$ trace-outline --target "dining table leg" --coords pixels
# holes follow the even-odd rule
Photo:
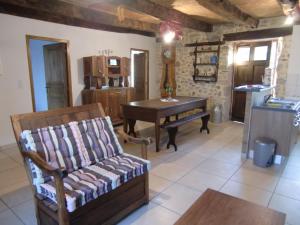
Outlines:
[[[155,135],[156,139],[155,137],[156,148],[156,152],[159,152],[160,136],[160,119],[157,119],[155,123]]]

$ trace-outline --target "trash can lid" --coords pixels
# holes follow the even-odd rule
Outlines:
[[[261,138],[257,138],[255,141],[255,143],[260,144],[274,144],[275,146],[276,142],[276,141],[270,138],[264,137],[259,137]]]

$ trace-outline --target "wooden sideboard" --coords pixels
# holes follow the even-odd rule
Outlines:
[[[116,87],[112,88],[107,88],[92,90],[84,89],[82,92],[82,103],[85,104],[89,104],[99,102],[101,103],[106,114],[106,115],[110,116],[112,121],[113,125],[115,125],[123,123],[123,115],[122,111],[121,104],[125,104],[131,101],[134,101],[135,91],[135,89],[131,87],[123,87],[121,88]]]

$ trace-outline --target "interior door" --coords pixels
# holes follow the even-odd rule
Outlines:
[[[147,91],[146,87],[147,83],[146,76],[146,54],[144,53],[134,54],[134,87],[136,92],[135,95],[135,101],[144,100],[147,98]]]
[[[235,87],[243,85],[260,84],[262,83],[262,78],[264,74],[265,68],[269,66],[270,57],[271,49],[271,42],[254,42],[252,43],[245,43],[241,44],[236,47],[235,58],[233,86]],[[246,101],[246,92],[233,92],[232,107],[232,120],[244,122]]]
[[[69,105],[68,86],[67,66],[66,45],[65,43],[59,43],[55,44],[46,45],[43,47],[44,55],[46,85],[47,92],[48,109],[51,109],[67,107]]]

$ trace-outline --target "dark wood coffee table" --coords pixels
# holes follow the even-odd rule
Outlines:
[[[188,209],[188,210],[174,225],[284,225],[286,215],[280,212],[240,199],[209,189]]]

